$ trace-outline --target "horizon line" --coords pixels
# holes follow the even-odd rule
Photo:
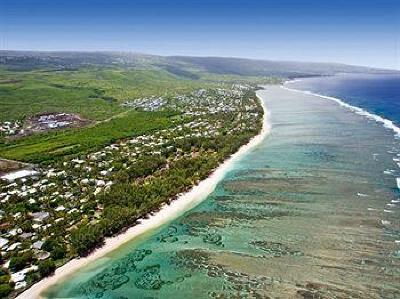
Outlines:
[[[363,67],[378,70],[394,71],[399,72],[400,70],[400,65],[399,68],[379,67],[372,66],[366,65],[361,65],[341,62],[325,61],[292,60],[282,59],[254,58],[238,56],[224,56],[202,55],[185,55],[179,54],[175,55],[155,54],[131,50],[91,50],[87,49],[75,50],[40,50],[36,49],[34,50],[30,49],[28,50],[4,49],[0,49],[0,52],[26,52],[59,53],[115,53],[134,54],[151,56],[168,57],[181,57],[204,58],[215,58],[236,59],[240,59],[258,61],[282,62],[293,63],[327,64],[359,67]]]

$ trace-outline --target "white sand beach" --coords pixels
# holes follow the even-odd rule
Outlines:
[[[128,229],[123,233],[105,240],[104,245],[86,257],[74,259],[57,269],[53,275],[42,280],[32,286],[17,297],[20,299],[27,299],[40,298],[42,293],[49,287],[66,278],[74,272],[118,248],[123,244],[174,219],[195,206],[205,199],[215,188],[219,182],[231,168],[234,163],[249,151],[258,145],[270,131],[270,125],[268,121],[268,111],[261,96],[257,96],[260,101],[264,111],[263,125],[262,129],[258,135],[252,138],[248,144],[244,145],[228,159],[223,163],[206,179],[202,181],[188,192],[183,194],[169,204],[165,204],[159,211],[145,219],[140,219],[138,224]]]

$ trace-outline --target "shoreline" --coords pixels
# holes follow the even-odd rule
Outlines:
[[[74,258],[55,270],[54,274],[39,281],[23,292],[15,298],[20,299],[45,298],[40,295],[47,289],[71,275],[81,268],[115,250],[124,244],[147,232],[157,228],[174,219],[183,213],[189,210],[204,200],[209,194],[213,192],[216,186],[230,169],[235,162],[245,154],[256,146],[267,136],[270,131],[270,125],[268,122],[268,110],[261,96],[256,93],[256,97],[258,98],[263,109],[263,113],[262,128],[258,135],[254,136],[248,143],[241,146],[238,151],[234,153],[214,170],[208,177],[168,204],[164,204],[154,215],[150,215],[147,219],[138,219],[139,223],[129,228],[124,232],[115,236],[105,239],[103,246],[95,250],[86,257]]]

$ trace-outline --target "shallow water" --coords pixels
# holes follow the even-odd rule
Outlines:
[[[388,206],[398,195],[395,178],[398,173],[394,160],[400,142],[393,137],[393,132],[383,128],[380,124],[348,111],[336,103],[314,96],[301,94],[275,86],[259,92],[271,113],[272,130],[270,135],[255,149],[238,162],[210,196],[198,206],[171,223],[132,242],[83,269],[67,280],[51,288],[46,295],[51,298],[285,298],[400,298],[400,244],[395,242],[400,239],[398,202]],[[393,173],[383,174],[387,169],[394,169]]]

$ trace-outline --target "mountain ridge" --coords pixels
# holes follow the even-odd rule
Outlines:
[[[310,76],[331,75],[339,73],[400,73],[400,71],[394,70],[344,64],[340,63],[289,61],[255,59],[235,57],[200,56],[182,56],[178,55],[164,56],[143,53],[127,52],[103,51],[30,51],[0,50],[0,66],[15,70],[31,70],[45,67],[50,68],[77,68],[90,66],[99,67],[157,68],[163,69],[167,71],[193,79],[197,78],[197,74],[203,72],[221,75],[258,76],[297,77]]]

